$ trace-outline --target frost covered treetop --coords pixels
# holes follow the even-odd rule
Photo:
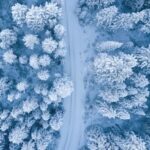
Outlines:
[[[98,52],[108,52],[106,51],[110,52],[108,51],[113,51],[119,48],[122,48],[120,47],[124,44],[123,43],[115,41],[103,41],[105,42],[97,43],[96,48]]]
[[[46,21],[44,9],[42,7],[32,6],[26,14],[26,23],[28,27],[29,28],[34,31],[39,32],[37,31],[41,31],[43,30],[47,20]]]
[[[1,39],[0,46],[1,48],[6,49],[10,47],[11,46],[16,43],[17,39],[17,35],[16,34],[13,30],[9,29],[5,29],[1,31],[0,34],[0,41]]]
[[[54,40],[51,38],[46,38],[42,43],[42,45],[43,51],[49,54],[51,54],[53,52],[57,49],[58,43]]]
[[[73,85],[72,81],[71,81],[67,78],[61,78],[57,80],[54,82],[54,90],[56,91],[57,95],[61,97],[62,98],[66,98],[64,97],[70,96],[73,91]]]
[[[105,82],[105,80],[107,80],[106,82],[122,82],[127,78],[133,73],[132,68],[136,66],[137,64],[137,60],[131,55],[122,54],[119,56],[112,56],[105,53],[101,53],[94,59],[94,63],[93,64],[95,72],[98,76],[99,81]]]
[[[37,36],[32,34],[28,34],[23,37],[23,41],[26,47],[32,50],[34,49],[35,45],[38,45],[39,44],[39,40]]]
[[[24,23],[25,25],[26,20],[25,22],[26,16],[26,14],[28,10],[28,7],[26,5],[22,5],[22,4],[17,3],[13,6],[12,7],[12,17],[14,21],[15,21],[17,25],[22,26],[23,26]]]

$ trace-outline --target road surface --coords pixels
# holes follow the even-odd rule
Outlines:
[[[68,54],[66,58],[66,71],[69,75],[70,74],[72,81],[73,79],[74,87],[74,92],[71,97],[65,100],[65,104],[64,104],[66,112],[65,111],[64,122],[61,133],[61,137],[60,142],[58,146],[58,150],[78,150],[82,143],[84,131],[84,118],[83,120],[84,112],[84,98],[85,100],[84,85],[83,81],[84,75],[83,73],[84,69],[84,65],[82,57],[81,57],[83,52],[85,48],[82,43],[84,43],[84,38],[83,40],[81,34],[84,34],[79,24],[76,16],[74,13],[75,7],[77,3],[76,2],[78,1],[74,0],[65,0],[64,5],[64,17],[66,29],[67,39],[66,37],[68,52]]]
[[[92,32],[88,29],[86,33],[83,31],[83,27],[79,25],[78,19],[75,13],[75,9],[78,0],[64,0],[63,2],[64,18],[64,23],[66,30],[66,40],[68,52],[67,56],[65,60],[65,72],[70,75],[71,79],[73,80],[74,86],[74,91],[72,95],[72,96],[65,100],[64,105],[66,111],[64,117],[64,122],[63,126],[61,130],[61,137],[60,141],[58,145],[58,150],[79,150],[79,148],[83,145],[84,141],[84,103],[85,99],[84,80],[84,71],[86,66],[85,65],[85,54],[84,54],[88,44],[89,44],[89,40],[91,43],[91,37],[93,37],[93,32]]]

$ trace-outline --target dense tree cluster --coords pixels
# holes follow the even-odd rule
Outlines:
[[[53,2],[47,2],[43,5],[30,7],[26,5],[17,3],[12,6],[12,18],[15,25],[10,28],[3,29],[0,33],[0,43],[1,51],[0,55],[2,59],[0,61],[0,138],[0,149],[2,150],[6,149],[15,150],[45,150],[51,145],[55,144],[56,140],[59,136],[59,131],[63,123],[63,116],[64,112],[63,103],[63,99],[71,95],[73,91],[73,84],[68,77],[63,75],[63,65],[62,61],[65,56],[66,50],[64,40],[64,28],[61,22],[61,17],[62,13],[61,9],[61,5]]]
[[[94,96],[90,97],[89,101],[87,101],[90,108],[95,116],[92,116],[94,119],[97,114],[99,116],[96,122],[103,122],[105,127],[105,121],[111,119],[111,124],[117,124],[118,128],[110,127],[105,129],[102,124],[97,125],[93,125],[93,124],[86,128],[85,132],[85,136],[86,140],[83,149],[94,150],[108,150],[106,149],[115,150],[148,150],[149,148],[149,135],[149,121],[143,124],[141,121],[142,127],[142,133],[135,126],[127,131],[123,124],[126,120],[128,126],[128,120],[132,121],[135,116],[142,116],[149,117],[147,113],[149,105],[148,101],[150,93],[149,92],[149,68],[150,70],[149,61],[149,55],[150,51],[149,47],[134,47],[134,45],[128,43],[124,43],[116,41],[103,41],[95,44],[96,50],[96,54],[93,59],[91,67],[91,79],[90,77],[92,83],[89,87],[94,89]],[[90,96],[93,91],[86,94]],[[98,120],[101,116],[105,119]],[[120,131],[120,126],[122,128]],[[109,126],[109,122],[107,125]],[[133,133],[134,127],[135,129]]]
[[[119,12],[117,7],[115,6],[112,6],[105,8],[101,10],[98,12],[97,13],[95,19],[96,17],[96,23],[98,28],[104,28],[105,30],[112,31],[114,32],[119,30],[123,30],[127,31],[135,28],[135,27],[139,22],[143,22],[143,24],[145,19],[144,19],[147,15],[147,11],[144,10],[139,12],[125,13],[123,13]]]
[[[102,9],[110,6],[114,5],[116,0],[79,0],[78,3],[77,14],[79,18],[80,22],[85,23],[92,21],[93,21],[93,16],[95,16],[96,12],[97,12]]]
[[[147,150],[147,144],[142,138],[138,136],[133,132],[125,132],[121,134],[118,134],[118,130],[117,127],[110,127],[115,129],[113,131],[108,128],[104,129],[103,129],[98,125],[92,125],[94,126],[89,126],[86,131],[86,147],[90,150],[126,150]]]
[[[119,30],[123,30],[127,31],[129,30],[133,30],[136,28],[143,33],[150,33],[149,17],[150,5],[148,1],[146,0],[123,0],[120,5],[118,1],[114,0],[79,0],[78,5],[77,13],[79,20],[82,24],[86,24],[90,22],[93,24],[95,24],[98,29],[104,28],[107,32],[108,31],[114,32]],[[122,7],[123,8],[129,10],[127,11],[123,11]]]
[[[39,32],[43,30],[45,26],[48,26],[50,28],[54,28],[55,26],[59,21],[61,14],[62,14],[61,7],[59,7],[57,3],[48,3],[48,2],[44,5],[46,6],[33,6],[30,8],[29,9],[26,5],[22,5],[18,3],[13,6],[12,9],[12,15],[13,19],[16,23],[16,24],[20,26],[27,25],[27,27],[31,30],[35,32]],[[59,27],[57,26],[57,28],[61,28]]]
[[[139,66],[142,70],[144,74],[149,75],[150,73],[150,59],[149,61],[150,55],[150,45],[147,47],[145,47],[137,48],[134,53],[135,53],[137,59],[139,63]]]
[[[146,107],[146,103],[149,95],[149,91],[148,89],[149,83],[146,72],[144,68],[148,70],[148,56],[144,53],[143,49],[148,50],[148,48],[139,48],[139,53],[136,49],[134,54],[127,53],[121,52],[122,50],[123,44],[115,41],[105,41],[107,42],[97,43],[97,55],[94,59],[93,64],[93,68],[95,84],[97,91],[97,97],[94,101],[94,108],[96,108],[97,112],[106,117],[111,118],[119,118],[124,120],[129,119],[131,114],[145,115],[144,111],[143,111]],[[136,71],[140,67],[142,72]]]
[[[87,67],[88,73],[85,81],[87,86],[86,117],[85,116],[88,125],[92,122],[101,123],[98,125],[92,125],[85,130],[85,135],[86,141],[83,150],[148,150],[150,144],[148,144],[149,136],[144,135],[143,140],[140,136],[145,133],[145,129],[142,128],[140,132],[139,127],[143,120],[149,120],[149,98],[150,94],[149,90],[150,60],[150,47],[149,43],[150,23],[150,0],[78,0],[77,11],[76,11],[79,21],[83,25],[90,25],[96,31],[97,35],[93,48],[97,49],[95,52],[90,58],[89,67]],[[116,124],[124,128],[124,124],[126,124],[132,128],[128,132],[124,131],[120,132],[116,131],[117,134],[112,133],[112,131],[103,131],[105,124]],[[146,127],[147,132],[149,133],[149,121]],[[132,125],[134,121],[136,125]],[[113,130],[112,126],[109,130]],[[136,132],[132,132],[134,128]]]

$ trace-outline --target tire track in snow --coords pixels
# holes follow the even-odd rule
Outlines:
[[[78,40],[75,33],[73,30],[77,30],[79,29],[75,27],[78,25],[79,26],[76,22],[72,24],[73,19],[76,18],[74,11],[75,7],[70,7],[72,6],[76,6],[72,3],[76,4],[76,1],[70,0],[65,0],[63,4],[64,11],[64,15],[66,30],[67,37],[66,38],[68,50],[68,55],[67,62],[65,63],[69,63],[70,72],[68,71],[74,83],[74,88],[75,88],[74,92],[71,97],[72,98],[67,98],[69,99],[65,101],[65,108],[66,110],[64,118],[64,127],[62,127],[61,137],[60,142],[58,148],[58,150],[78,150],[82,136],[83,136],[83,109],[83,98],[84,100],[83,91],[83,79],[81,71],[83,70],[80,59],[80,50],[83,50],[82,47],[79,50],[80,44],[80,37]],[[70,13],[73,14],[69,16]],[[73,25],[77,24],[76,25],[76,26]],[[77,31],[80,32],[80,31],[81,30]],[[76,43],[73,42],[76,41]]]

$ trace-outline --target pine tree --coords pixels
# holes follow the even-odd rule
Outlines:
[[[23,143],[23,141],[26,137],[27,139],[28,133],[28,132],[26,128],[22,126],[23,127],[17,126],[14,128],[13,128],[9,134],[9,141],[15,144],[19,144],[18,145]]]
[[[16,34],[13,30],[9,29],[5,29],[1,31],[0,34],[0,41],[1,39],[0,47],[4,49],[6,49],[10,47],[11,46],[16,43],[17,39],[17,35]]]
[[[42,7],[32,6],[28,11],[26,14],[26,23],[29,29],[34,30],[32,31],[38,32],[43,30],[46,24],[46,21],[44,9]]]
[[[28,34],[23,37],[23,41],[26,47],[32,50],[33,50],[35,46],[39,44],[39,40],[37,36],[38,35]]]
[[[70,95],[71,95],[71,94],[73,91],[73,84],[68,78],[64,77],[65,78],[56,79],[56,81],[54,81],[54,90],[56,91],[57,95],[61,97],[62,98],[64,98]]]
[[[12,17],[14,22],[16,22],[16,24],[22,27],[23,25],[24,23],[25,25],[26,14],[28,10],[27,6],[26,5],[22,5],[18,3],[17,3],[13,6],[12,7]]]
[[[101,27],[105,29],[109,29],[110,28],[114,18],[117,16],[118,12],[118,8],[114,6],[109,6],[111,7],[105,8],[99,11],[96,15],[96,19],[97,27],[100,28],[101,28]]]

